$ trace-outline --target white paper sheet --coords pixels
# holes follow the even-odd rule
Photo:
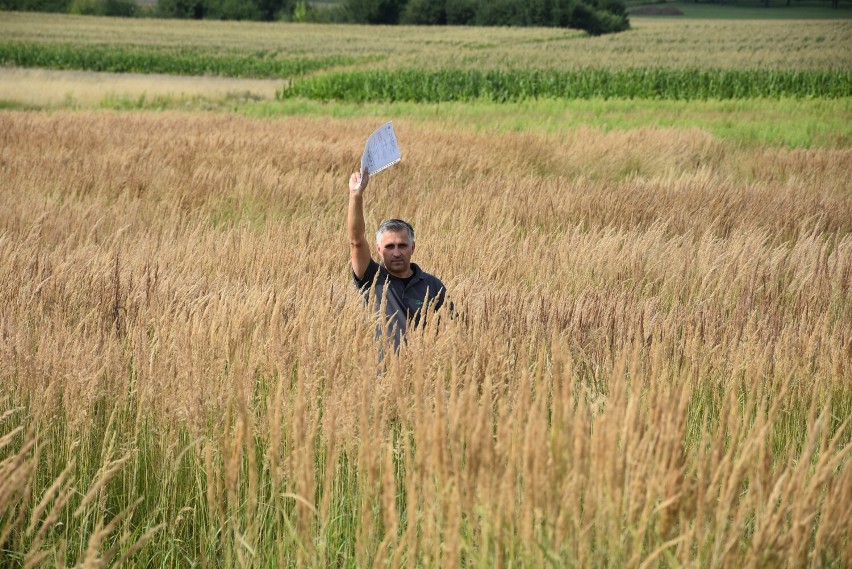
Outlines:
[[[399,148],[391,120],[371,134],[367,141],[361,160],[361,175],[368,169],[370,177],[394,164],[400,161],[401,157]]]

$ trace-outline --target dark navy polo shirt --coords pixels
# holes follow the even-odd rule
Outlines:
[[[423,271],[418,265],[411,263],[413,274],[410,279],[403,279],[389,275],[384,266],[371,259],[363,277],[359,279],[352,273],[355,283],[366,299],[370,299],[370,292],[375,281],[375,292],[373,297],[376,310],[380,310],[383,300],[386,296],[386,306],[385,313],[389,326],[394,326],[396,330],[394,341],[397,347],[409,324],[415,327],[426,322],[426,315],[429,310],[436,311],[443,305],[446,290],[442,282],[434,276]]]

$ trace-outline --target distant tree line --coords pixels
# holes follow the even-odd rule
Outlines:
[[[67,13],[91,15],[124,16],[126,17],[139,15],[139,7],[134,0],[0,0],[0,10],[15,11],[25,11]]]
[[[312,2],[304,0],[160,0],[152,7],[133,0],[0,0],[0,10],[64,12],[79,14],[118,16],[154,16],[171,18],[272,21],[277,20],[378,24],[508,26],[544,26],[582,29],[593,35],[622,31],[630,28],[624,0],[345,0],[338,2]]]
[[[770,6],[770,0],[745,0],[745,3],[741,0],[688,0],[694,3],[704,3],[724,5],[732,5],[753,4],[758,3],[761,5],[768,7]],[[824,0],[795,0],[797,4],[806,5],[815,5]],[[794,0],[778,0],[772,4],[775,5],[779,5],[783,2],[786,7],[792,6]],[[839,0],[828,0],[833,8],[839,8]],[[666,0],[652,0],[663,4]]]
[[[169,18],[202,19],[270,21],[283,19],[291,20],[297,4],[296,0],[159,0],[157,4],[156,15]]]
[[[332,0],[322,1],[300,0],[0,0],[0,10],[56,12],[114,16],[149,16],[169,18],[270,21],[276,20],[374,24],[515,26],[566,27],[584,30],[593,35],[621,31],[630,28],[625,0]],[[683,0],[724,4],[736,4],[738,0]],[[746,0],[746,2],[770,6],[770,0]],[[827,0],[836,9],[840,0]],[[790,6],[794,0],[775,0]],[[666,3],[665,0],[647,0],[647,3]]]
[[[630,28],[624,0],[349,0],[344,4],[353,21],[361,23],[392,24],[437,25],[522,26],[567,27],[582,29],[593,35],[622,31]]]

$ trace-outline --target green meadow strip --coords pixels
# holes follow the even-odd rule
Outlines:
[[[298,96],[309,99],[362,102],[373,101],[445,102],[483,99],[500,102],[545,98],[576,99],[605,98],[627,98],[668,100],[778,98],[839,98],[852,96],[852,71],[743,70],[723,69],[673,69],[651,68],[609,69],[594,68],[571,71],[533,70],[486,71],[468,70],[423,71],[419,70],[338,72],[301,78],[292,82],[277,93],[279,100]]]
[[[375,56],[371,57],[331,56],[303,58],[280,58],[275,52],[229,53],[212,54],[200,49],[157,49],[110,45],[94,45],[90,46],[17,42],[0,43],[0,64],[8,66],[49,68],[49,69],[115,72],[156,73],[182,75],[214,75],[230,77],[271,78],[287,78],[335,66],[375,60]]]

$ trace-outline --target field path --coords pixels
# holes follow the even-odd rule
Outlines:
[[[177,76],[160,74],[113,73],[81,71],[65,71],[41,69],[0,68],[0,101],[40,106],[54,106],[72,101],[83,106],[97,104],[107,96],[126,97],[135,100],[143,95],[147,98],[160,96],[221,99],[229,95],[266,99],[273,99],[276,90],[283,86],[283,80],[238,79],[234,78]]]

